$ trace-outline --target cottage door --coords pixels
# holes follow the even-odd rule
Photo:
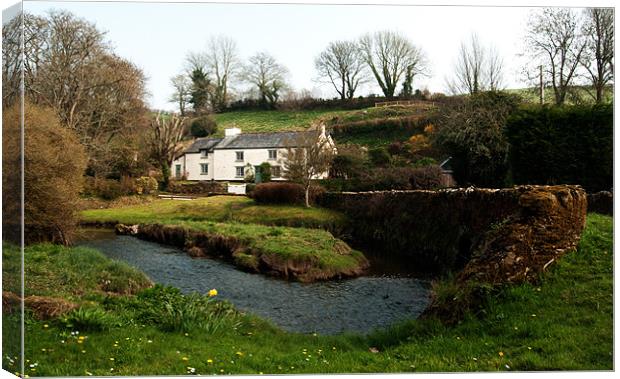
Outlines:
[[[255,178],[255,183],[257,184],[262,182],[261,169],[261,167],[259,166],[254,166]]]

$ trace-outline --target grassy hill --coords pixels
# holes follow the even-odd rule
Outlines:
[[[368,123],[380,124],[382,121],[398,119],[409,119],[413,117],[423,117],[429,115],[430,109],[417,107],[400,106],[376,108],[374,107],[357,110],[325,110],[291,111],[278,110],[266,111],[239,111],[222,113],[214,115],[218,125],[217,136],[223,136],[225,128],[236,127],[241,129],[243,133],[257,133],[302,130],[308,127],[315,122],[323,122],[329,127],[335,127],[345,125],[351,125],[350,132],[339,133],[333,136],[337,143],[355,143],[372,147],[373,146],[385,145],[397,140],[403,141],[416,133],[400,128],[379,131],[367,130],[361,132],[355,129]]]

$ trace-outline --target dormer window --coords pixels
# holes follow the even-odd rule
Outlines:
[[[239,162],[243,162],[244,160],[244,152],[242,151],[237,151],[236,154],[236,161]]]
[[[204,149],[202,150],[200,150],[200,154],[201,158],[207,158],[208,154],[208,151]]]

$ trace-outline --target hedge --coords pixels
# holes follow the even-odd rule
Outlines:
[[[550,107],[548,106],[524,107],[515,112],[508,120],[505,132],[510,145],[509,157],[512,173],[512,179],[515,184],[579,184],[589,192],[593,192],[612,189],[613,183],[613,110],[611,105]]]

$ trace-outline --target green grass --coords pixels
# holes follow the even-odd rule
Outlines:
[[[171,226],[182,226],[194,231],[203,232],[212,235],[216,234],[233,237],[241,241],[251,251],[262,254],[274,254],[283,259],[298,262],[308,261],[321,270],[338,272],[357,267],[363,256],[360,252],[352,250],[350,254],[340,254],[341,250],[346,244],[332,235],[329,231],[314,228],[336,229],[346,221],[342,214],[322,208],[307,208],[300,206],[278,206],[256,205],[253,200],[244,197],[216,196],[189,201],[167,200],[157,200],[147,204],[117,208],[87,210],[82,212],[82,220],[89,222],[109,222],[129,224],[161,224]],[[290,225],[296,227],[278,226],[271,225]]]
[[[189,201],[167,200],[160,199],[146,204],[116,208],[84,210],[81,214],[82,221],[118,222],[127,224],[146,223],[166,223],[180,221],[203,221],[253,223],[264,225],[321,228],[332,230],[337,229],[346,222],[345,216],[338,212],[324,208],[315,207],[307,208],[302,206],[282,205],[259,205],[247,197],[225,196],[213,196]]]
[[[240,128],[243,133],[254,133],[277,132],[296,130],[302,130],[310,126],[312,122],[322,119],[328,119],[336,115],[346,112],[347,111],[328,111],[322,110],[300,111],[285,111],[274,110],[270,111],[241,111],[221,113],[215,115],[215,119],[218,125],[218,129],[217,136],[223,136],[225,128],[236,127]]]
[[[216,114],[215,117],[218,124],[218,131],[217,136],[223,136],[224,129],[235,126],[241,128],[242,132],[250,133],[263,132],[274,132],[296,130],[302,130],[315,121],[324,121],[328,126],[336,124],[364,121],[383,118],[395,118],[419,115],[421,111],[417,108],[396,106],[392,107],[369,108],[358,110],[350,110],[326,111],[322,110],[302,111],[241,111]],[[341,134],[335,139],[337,143],[352,143],[374,147],[387,145],[396,140],[403,141],[411,137],[412,133],[398,129],[391,132],[380,132],[358,133],[354,135]]]
[[[238,315],[234,326],[209,333],[201,331],[179,332],[165,332],[155,325],[125,322],[104,332],[79,332],[86,337],[80,345],[61,323],[54,321],[38,321],[28,316],[26,327],[26,364],[38,364],[29,374],[42,376],[89,375],[163,375],[186,374],[190,366],[199,374],[239,374],[395,372],[550,370],[613,370],[613,221],[611,217],[590,214],[578,251],[567,255],[551,268],[537,285],[524,284],[505,288],[490,296],[482,318],[469,317],[456,326],[445,326],[433,319],[409,321],[365,337],[352,335],[329,336],[286,333],[251,315]],[[123,321],[136,311],[122,301],[130,302],[129,297],[115,297],[111,300],[100,299],[103,307]],[[5,315],[3,325],[6,342],[18,337],[17,317]],[[18,371],[5,356],[17,356],[18,351],[6,343],[2,366],[12,372]],[[378,349],[378,353],[369,352],[370,347]],[[37,249],[49,249],[49,244]],[[31,263],[27,251],[26,262]]]

